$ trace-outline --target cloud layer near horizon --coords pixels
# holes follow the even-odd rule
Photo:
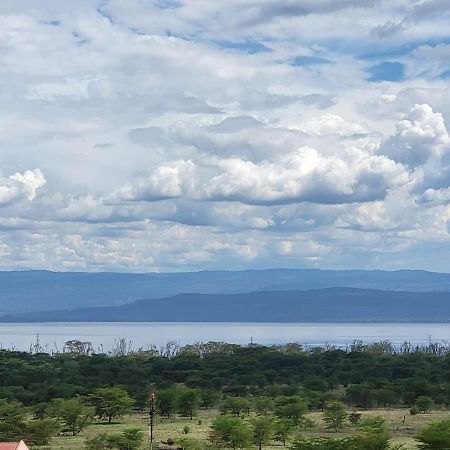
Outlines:
[[[224,269],[275,267],[369,268],[415,268],[450,271],[447,254],[450,249],[450,138],[447,126],[450,119],[450,43],[448,2],[433,0],[289,0],[215,1],[153,0],[61,1],[5,0],[0,4],[0,74],[2,110],[0,117],[0,269],[105,270],[132,271]]]

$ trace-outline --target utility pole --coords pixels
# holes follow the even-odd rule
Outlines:
[[[153,430],[154,424],[155,404],[155,394],[153,391],[150,395],[150,406],[149,413],[148,428],[149,446],[150,450],[153,450]]]

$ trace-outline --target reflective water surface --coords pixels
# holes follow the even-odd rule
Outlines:
[[[426,343],[430,341],[443,341],[450,340],[450,324],[353,324],[308,323],[304,324],[242,323],[102,323],[42,323],[0,324],[0,347],[28,350],[38,335],[41,345],[47,350],[61,350],[65,342],[72,339],[92,342],[95,349],[101,348],[106,351],[114,347],[116,339],[124,337],[134,349],[145,348],[151,345],[161,346],[173,339],[183,345],[196,342],[223,341],[231,343],[246,344],[252,341],[261,344],[276,344],[294,342],[315,346],[326,344],[340,346],[346,346],[356,340],[361,340],[366,343],[388,339],[397,344],[407,341],[416,344]]]

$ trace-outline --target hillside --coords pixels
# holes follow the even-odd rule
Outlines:
[[[1,321],[18,322],[144,322],[312,322],[450,322],[450,293],[440,292],[410,292],[373,290],[349,288],[329,288],[316,290],[298,291],[276,291],[235,294],[182,294],[167,298],[140,300],[127,305],[59,311],[37,312],[7,317],[3,317]]]
[[[0,272],[0,314],[10,313],[104,306],[125,304],[141,298],[157,298],[168,297],[183,293],[228,294],[261,291],[295,291],[317,289],[332,287],[352,287],[356,288],[420,292],[431,291],[450,291],[450,274],[436,273],[421,271],[398,271],[394,272],[376,271],[335,271],[298,269],[274,269],[255,271],[211,271],[187,273],[158,273],[138,274],[116,273],[89,273],[34,271]]]

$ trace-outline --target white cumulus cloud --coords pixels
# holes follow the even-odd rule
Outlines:
[[[0,205],[7,204],[24,198],[30,201],[35,199],[38,189],[42,187],[46,184],[46,180],[40,169],[36,169],[32,170],[27,170],[22,173],[18,172],[6,178],[0,179]]]

